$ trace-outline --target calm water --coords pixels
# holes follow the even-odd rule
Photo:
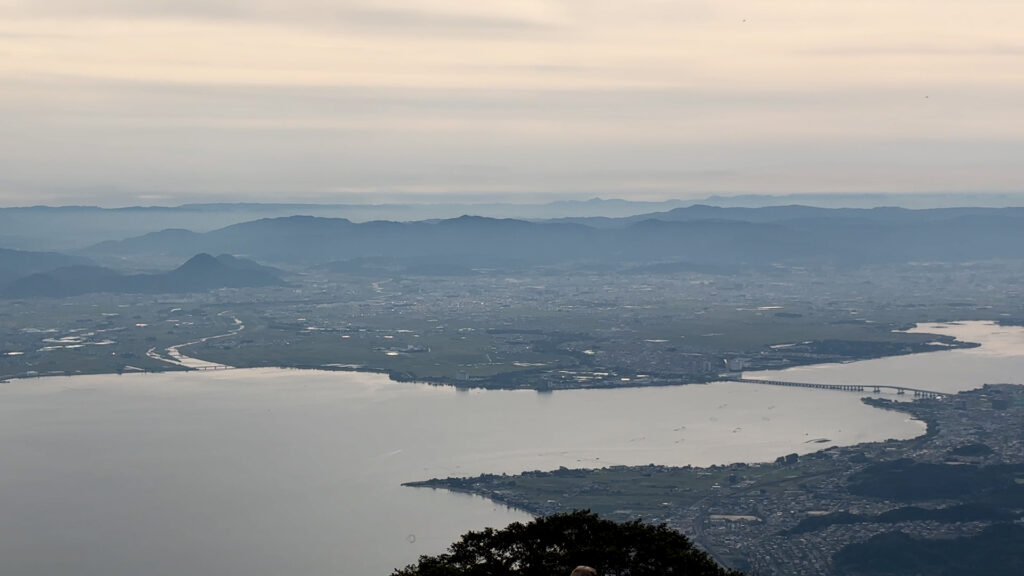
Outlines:
[[[398,486],[403,481],[441,476],[619,464],[707,464],[769,460],[786,453],[812,451],[827,445],[810,442],[823,437],[836,444],[915,436],[924,428],[900,414],[867,408],[853,394],[725,383],[671,388],[552,392],[460,392],[450,388],[392,382],[380,375],[277,370],[242,370],[213,373],[73,377],[18,381],[0,386],[0,574],[83,574],[382,575],[424,553],[437,553],[465,530],[527,519],[523,514],[474,497]],[[791,371],[783,375],[797,379],[855,378],[907,374],[901,384],[952,390],[1024,373],[1024,331],[972,324],[949,329],[986,343],[984,348]],[[963,364],[973,365],[969,380],[956,379]]]

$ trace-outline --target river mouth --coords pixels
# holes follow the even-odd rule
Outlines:
[[[379,374],[266,369],[43,378],[6,383],[0,389],[0,562],[9,573],[160,574],[385,574],[423,554],[436,554],[465,530],[502,525],[528,516],[480,498],[399,486],[403,482],[434,477],[650,463],[703,466],[740,461],[766,461],[787,453],[816,451],[827,446],[920,435],[924,425],[899,413],[867,407],[852,393],[779,388],[732,383],[643,389],[571,390],[542,394],[526,391],[472,391],[394,382]],[[981,348],[928,354],[934,363],[950,355],[985,350]],[[1009,355],[985,358],[996,363],[1020,361]]]

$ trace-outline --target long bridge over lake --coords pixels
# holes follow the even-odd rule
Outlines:
[[[900,395],[911,394],[915,397],[922,398],[941,398],[947,394],[930,390],[904,386],[884,385],[829,384],[797,382],[746,378],[727,378],[723,380],[728,381],[752,384],[807,388],[827,390],[876,393],[888,392]]]
[[[217,364],[211,364],[207,365],[189,366],[187,368],[190,370],[206,371],[225,370],[233,370],[238,368],[233,366]]]

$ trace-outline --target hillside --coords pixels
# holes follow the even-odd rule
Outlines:
[[[68,266],[46,272],[33,274],[14,281],[1,292],[4,298],[65,297],[91,293],[181,293],[198,292],[221,288],[257,287],[283,284],[280,278],[268,268],[251,261],[227,255],[215,257],[200,252],[179,267],[166,273],[125,275],[111,269],[97,266]]]
[[[89,264],[88,259],[51,252],[38,252],[4,249],[0,248],[0,287],[19,278],[32,274],[52,270],[63,267]]]

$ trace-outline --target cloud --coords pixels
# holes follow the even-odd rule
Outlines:
[[[320,0],[293,0],[287,3],[257,0],[32,0],[28,2],[17,2],[5,12],[8,17],[78,19],[84,18],[137,19],[190,19],[235,20],[277,25],[297,25],[316,28],[335,27],[368,31],[493,34],[493,33],[539,31],[551,28],[552,24],[522,10],[495,9],[499,4],[481,8],[471,3],[456,4],[434,1],[412,3],[402,2],[343,2]]]
[[[925,103],[914,91],[807,91],[765,92],[671,89],[494,90],[478,89],[206,85],[51,77],[26,79],[0,94],[0,106],[10,119],[0,127],[0,174],[21,186],[97,194],[100,189],[202,191],[241,198],[292,190],[328,200],[336,191],[428,193],[454,192],[497,193],[558,191],[672,196],[695,191],[748,191],[895,190],[971,188],[1008,189],[1024,184],[1018,159],[1024,151],[1024,129],[1010,121],[1024,92],[989,95],[984,102],[985,115],[971,116],[972,107],[984,98],[969,87],[952,87]]]
[[[1024,136],[1024,68],[1019,33],[1024,4],[989,0],[921,4],[918,0],[835,0],[811,5],[800,0],[710,2],[522,0],[420,0],[292,0],[0,0],[0,174],[27,186],[176,190],[386,190],[618,190],[655,189],[816,190],[902,186],[970,188],[970,178],[989,188],[1024,186],[1024,168],[1004,151],[1019,153]]]
[[[483,34],[499,32],[520,32],[553,30],[555,26],[549,23],[523,18],[477,14],[435,12],[419,10],[399,9],[358,9],[354,10],[343,10],[336,14],[336,21],[366,29],[374,30],[414,32],[418,30],[430,30],[436,32],[473,32]]]
[[[839,45],[822,47],[800,51],[797,53],[816,55],[861,57],[907,56],[918,57],[947,56],[1015,56],[1024,55],[1024,44],[987,44],[983,43],[959,44],[953,43],[949,44],[874,43],[872,44],[859,44]]]
[[[260,3],[246,0],[37,0],[14,1],[5,11],[8,17],[37,18],[66,18],[71,19],[107,17],[112,18],[236,18],[256,16],[260,11]],[[0,3],[0,11],[4,8]]]

